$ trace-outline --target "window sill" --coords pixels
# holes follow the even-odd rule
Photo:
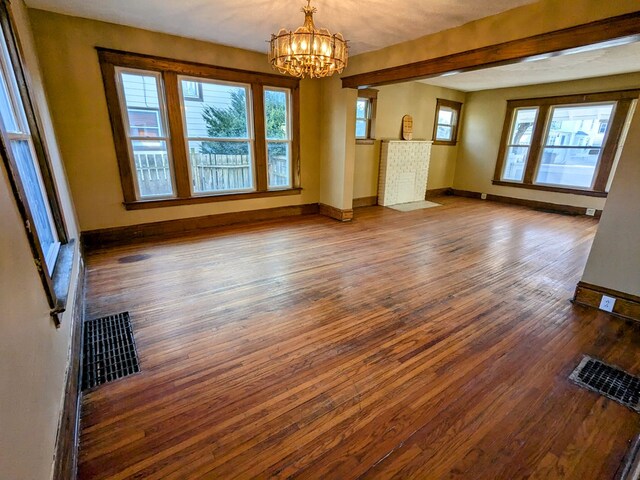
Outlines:
[[[127,210],[136,210],[154,208],[158,208],[185,205],[240,200],[247,199],[284,196],[291,195],[297,195],[302,192],[302,188],[292,188],[294,189],[276,190],[261,192],[255,192],[228,194],[224,194],[201,196],[185,198],[171,198],[152,200],[142,200],[123,203]]]
[[[492,180],[492,184],[496,185],[513,187],[560,193],[564,193],[606,198],[608,194],[607,192],[588,190],[576,188],[571,188],[531,184],[527,184],[498,180]]]
[[[455,146],[457,145],[457,141],[450,141],[434,140],[433,145],[453,146]]]
[[[75,244],[75,240],[70,240],[65,244],[60,246],[60,249],[53,273],[51,278],[55,297],[55,305],[50,313],[57,328],[61,325],[59,315],[65,311],[71,282],[71,275],[73,267]]]
[[[376,140],[374,139],[356,139],[356,145],[372,145],[374,144]]]

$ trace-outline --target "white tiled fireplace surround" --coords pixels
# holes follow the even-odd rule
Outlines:
[[[424,200],[426,192],[428,169],[432,141],[418,141],[384,140],[381,146],[381,154],[379,178],[378,199],[378,205],[386,206]]]

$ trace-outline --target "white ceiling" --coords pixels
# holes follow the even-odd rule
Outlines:
[[[526,62],[421,80],[423,83],[450,88],[463,91],[473,91],[574,80],[640,71],[640,42],[597,49]]]
[[[301,25],[304,18],[300,10],[307,0],[25,0],[29,7],[75,16],[94,19],[223,44],[266,53],[266,40],[280,28],[294,29]],[[536,0],[493,0],[489,1],[467,0],[313,0],[311,4],[319,9],[315,17],[317,27],[328,27],[333,33],[341,32],[350,43],[350,51],[352,55],[374,50],[453,27],[526,4],[532,3]]]

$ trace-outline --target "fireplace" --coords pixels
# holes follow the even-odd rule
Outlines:
[[[426,191],[429,161],[432,141],[418,141],[384,140],[381,147],[381,153],[378,195],[378,204],[385,206],[424,200]]]

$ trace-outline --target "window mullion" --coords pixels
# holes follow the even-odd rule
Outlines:
[[[615,158],[618,145],[631,104],[632,100],[631,99],[619,100],[616,104],[615,111],[604,142],[602,148],[600,159],[597,168],[593,185],[593,190],[600,191],[605,191]]]
[[[179,95],[177,74],[173,72],[165,71],[162,74],[164,86],[164,90],[169,127],[169,141],[171,145],[171,149],[176,188],[176,194],[178,198],[187,198],[191,197],[191,185],[184,129],[182,117],[180,95]]]
[[[251,86],[252,92],[252,96],[254,131],[254,149],[256,173],[256,191],[263,192],[268,190],[266,133],[265,128],[264,93],[264,88],[262,84],[253,83]]]
[[[525,171],[523,179],[523,183],[528,184],[532,184],[535,173],[539,162],[541,150],[543,146],[549,109],[549,105],[541,105],[536,117],[536,123],[530,144],[526,164]]]

